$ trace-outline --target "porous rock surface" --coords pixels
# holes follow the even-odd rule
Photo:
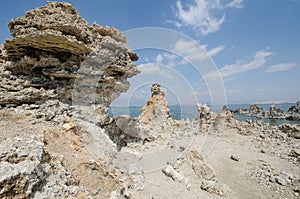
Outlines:
[[[42,163],[44,143],[28,138],[24,139],[16,137],[17,138],[10,138],[2,142],[0,146],[0,188],[1,186],[0,197],[3,198],[14,198],[12,197],[21,198],[26,198],[32,196],[34,190],[41,185],[47,176],[47,169]]]
[[[122,92],[127,91],[129,84],[126,79],[139,73],[135,66],[130,62],[138,59],[137,55],[130,50],[125,44],[126,38],[121,32],[114,28],[103,27],[95,23],[91,26],[79,14],[69,3],[63,3],[51,2],[44,6],[27,12],[26,11],[25,16],[20,17],[15,20],[11,20],[8,24],[12,37],[4,42],[4,50],[1,50],[1,56],[6,60],[4,68],[7,79],[2,81],[2,94],[0,100],[0,104],[12,104],[33,103],[39,99],[54,98],[70,103],[73,91],[73,85],[76,78],[79,79],[81,84],[77,86],[85,90],[93,86],[98,87],[92,91],[102,97],[100,103],[107,105]],[[18,79],[17,86],[10,81]],[[31,97],[22,97],[28,93]],[[87,92],[85,96],[91,94],[91,92]],[[80,80],[85,79],[84,83]],[[14,93],[10,92],[13,88]],[[80,66],[84,63],[84,67]],[[88,81],[92,79],[92,83]]]
[[[91,27],[69,3],[51,2],[44,6],[27,12],[23,16],[9,22],[8,26],[13,37],[0,46],[0,94],[1,116],[3,122],[0,127],[1,133],[1,182],[0,190],[1,198],[109,198],[114,190],[119,197],[123,194],[120,190],[126,187],[125,183],[118,182],[121,176],[109,166],[110,156],[106,154],[100,162],[91,155],[95,149],[91,143],[95,141],[92,133],[100,133],[102,141],[106,142],[106,148],[112,153],[116,147],[107,136],[105,131],[101,126],[110,120],[107,114],[108,107],[113,100],[128,89],[130,84],[126,79],[140,73],[132,62],[139,59],[126,45],[126,37],[115,28],[103,27],[95,23]],[[9,125],[15,122],[20,123],[22,131],[18,131],[16,127]],[[39,127],[49,125],[47,123],[55,125],[44,131]],[[30,137],[30,133],[46,138],[37,140],[37,137]],[[15,134],[20,135],[20,138],[10,139]],[[89,147],[81,143],[88,143]],[[92,176],[97,177],[91,180]],[[11,118],[11,114],[16,115]],[[28,117],[31,121],[26,121]]]

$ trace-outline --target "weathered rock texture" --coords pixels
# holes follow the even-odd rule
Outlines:
[[[198,118],[200,121],[200,122],[204,124],[205,123],[210,123],[210,119],[212,118],[212,113],[209,107],[205,104],[198,103],[200,104],[197,105],[198,109]]]
[[[24,133],[24,138],[14,140],[6,139],[0,144],[0,197],[15,198],[58,198],[62,197],[71,198],[109,198],[113,191],[117,192],[118,198],[124,193],[119,189],[123,188],[115,171],[111,171],[103,162],[109,162],[110,154],[116,151],[116,147],[109,138],[102,126],[112,121],[107,114],[108,107],[113,100],[128,89],[130,84],[127,79],[139,73],[132,61],[138,61],[138,56],[129,49],[126,44],[126,37],[115,28],[103,27],[95,23],[91,27],[69,3],[51,2],[44,6],[27,12],[23,16],[9,22],[9,27],[12,37],[0,46],[0,106],[13,112],[25,112],[37,120],[41,120],[60,125],[63,121],[62,130],[45,131],[46,140],[38,141],[34,137],[28,140],[28,135]],[[107,154],[101,151],[104,146],[93,148],[92,142],[106,143]],[[92,154],[96,149],[105,156],[98,157],[102,162],[93,159]],[[81,116],[76,126],[69,117]],[[1,127],[1,134],[7,134],[5,129]],[[38,129],[38,135],[44,134],[42,129]],[[28,125],[35,125],[37,121],[31,121]],[[82,145],[81,138],[86,144]],[[23,120],[17,117],[16,121]],[[77,109],[73,107],[84,107]]]
[[[10,21],[8,25],[13,38],[5,41],[4,46],[5,51],[1,50],[1,58],[4,57],[7,62],[4,65],[8,77],[7,82],[2,82],[1,86],[2,88],[0,104],[12,104],[33,103],[39,99],[43,100],[47,98],[56,98],[66,102],[71,102],[73,85],[76,78],[80,78],[81,86],[83,90],[87,91],[84,96],[97,93],[100,97],[96,98],[93,102],[108,106],[112,100],[120,94],[128,89],[129,85],[126,79],[138,73],[138,71],[131,61],[135,61],[139,58],[125,45],[126,37],[120,32],[114,28],[102,27],[95,22],[91,27],[69,3],[61,3],[53,2],[35,10],[27,11],[24,16],[20,17],[15,20]],[[17,79],[18,82],[9,87],[10,82]],[[95,87],[91,92],[85,88]],[[83,63],[86,65],[78,72]],[[90,80],[93,79],[92,86]],[[45,89],[45,91],[39,89]]]
[[[43,160],[42,161],[44,144],[33,139],[27,139],[16,138],[12,139],[8,139],[2,142],[0,146],[0,198],[27,198],[33,196],[34,189],[37,189],[43,182],[47,176],[46,167],[44,169]]]

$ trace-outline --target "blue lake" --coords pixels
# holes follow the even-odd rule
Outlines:
[[[171,117],[176,120],[187,119],[193,119],[197,117],[197,107],[196,105],[182,106],[177,105],[175,106],[167,106],[170,110]],[[109,115],[113,117],[116,117],[120,115],[129,115],[133,118],[138,116],[142,107],[143,106],[131,106],[127,107],[110,107],[109,110]],[[295,124],[300,124],[300,121],[293,121],[285,120],[271,119],[273,120],[266,119],[262,119],[254,117],[250,117],[241,115],[234,115],[234,118],[241,121],[250,120],[261,120],[272,125],[280,125],[284,123]],[[296,104],[292,103],[287,103],[285,104],[278,104],[275,106],[285,112],[292,106]],[[231,109],[249,108],[249,104],[237,104],[233,105],[227,105],[228,108]],[[223,106],[215,105],[210,107],[213,112],[219,112],[222,110]],[[265,110],[269,111],[270,105],[272,104],[259,104],[258,106],[264,109]]]

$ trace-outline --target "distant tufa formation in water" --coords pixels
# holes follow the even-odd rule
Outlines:
[[[289,111],[285,112],[282,110],[276,107],[275,103],[271,103],[273,104],[271,105],[269,111],[266,111],[262,108],[261,108],[254,104],[249,106],[249,108],[247,109],[242,109],[230,110],[231,112],[235,114],[239,114],[249,116],[260,118],[271,119],[277,119],[296,120],[300,120],[300,102],[299,100],[296,104],[296,106],[292,106],[287,110]]]

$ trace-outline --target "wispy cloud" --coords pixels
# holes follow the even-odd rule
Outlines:
[[[194,5],[185,5],[179,0],[176,3],[176,7],[175,11],[176,17],[180,20],[172,23],[177,27],[186,26],[191,26],[194,30],[198,32],[202,35],[206,35],[218,31],[223,23],[225,22],[225,16],[224,10],[228,8],[234,8],[239,9],[243,8],[243,0],[233,0],[226,4],[222,4],[220,0],[194,0]],[[187,9],[183,8],[187,6]]]
[[[298,65],[294,63],[282,63],[280,64],[273,65],[267,68],[265,72],[271,73],[274,72],[279,72],[288,70]]]
[[[225,7],[228,7],[240,9],[244,7],[243,0],[234,0],[225,5]]]
[[[223,78],[246,72],[252,70],[256,69],[262,66],[266,63],[268,57],[272,55],[272,52],[262,50],[255,53],[252,60],[250,61],[245,61],[237,60],[236,63],[224,66],[224,67],[220,69],[220,72]]]
[[[173,49],[173,51],[175,54],[183,56],[183,58],[189,61],[201,61],[207,58],[209,57],[207,56],[213,56],[219,53],[223,50],[224,50],[225,46],[221,45],[211,49],[208,49],[208,46],[204,44],[205,45],[200,45],[195,42],[187,41],[183,40],[179,40],[175,45]],[[186,63],[182,61],[181,64]]]
[[[271,52],[263,50],[256,52],[251,60],[246,60],[248,61],[242,60],[237,60],[234,64],[226,65],[217,72],[210,72],[203,76],[206,81],[215,79],[216,78],[221,76],[224,79],[228,80],[233,78],[233,76],[247,72],[261,67],[266,63],[268,57],[272,55],[272,52]]]
[[[217,46],[213,48],[209,48],[207,44],[203,44],[201,45],[194,41],[190,41],[181,39],[176,42],[173,47],[171,51],[173,53],[164,52],[166,53],[161,53],[157,54],[155,58],[151,61],[154,61],[157,65],[164,64],[173,67],[177,65],[182,65],[187,64],[187,61],[192,62],[196,62],[198,63],[206,59],[216,55],[225,49],[224,45]],[[150,59],[146,61],[150,63]]]
[[[158,54],[156,58],[156,62],[159,63],[161,63],[163,60],[163,56],[160,54]]]
[[[138,68],[141,72],[142,75],[160,75],[164,77],[165,78],[169,79],[173,79],[173,77],[172,72],[159,66],[160,65],[152,63],[149,63],[145,64],[140,64],[138,67]]]

